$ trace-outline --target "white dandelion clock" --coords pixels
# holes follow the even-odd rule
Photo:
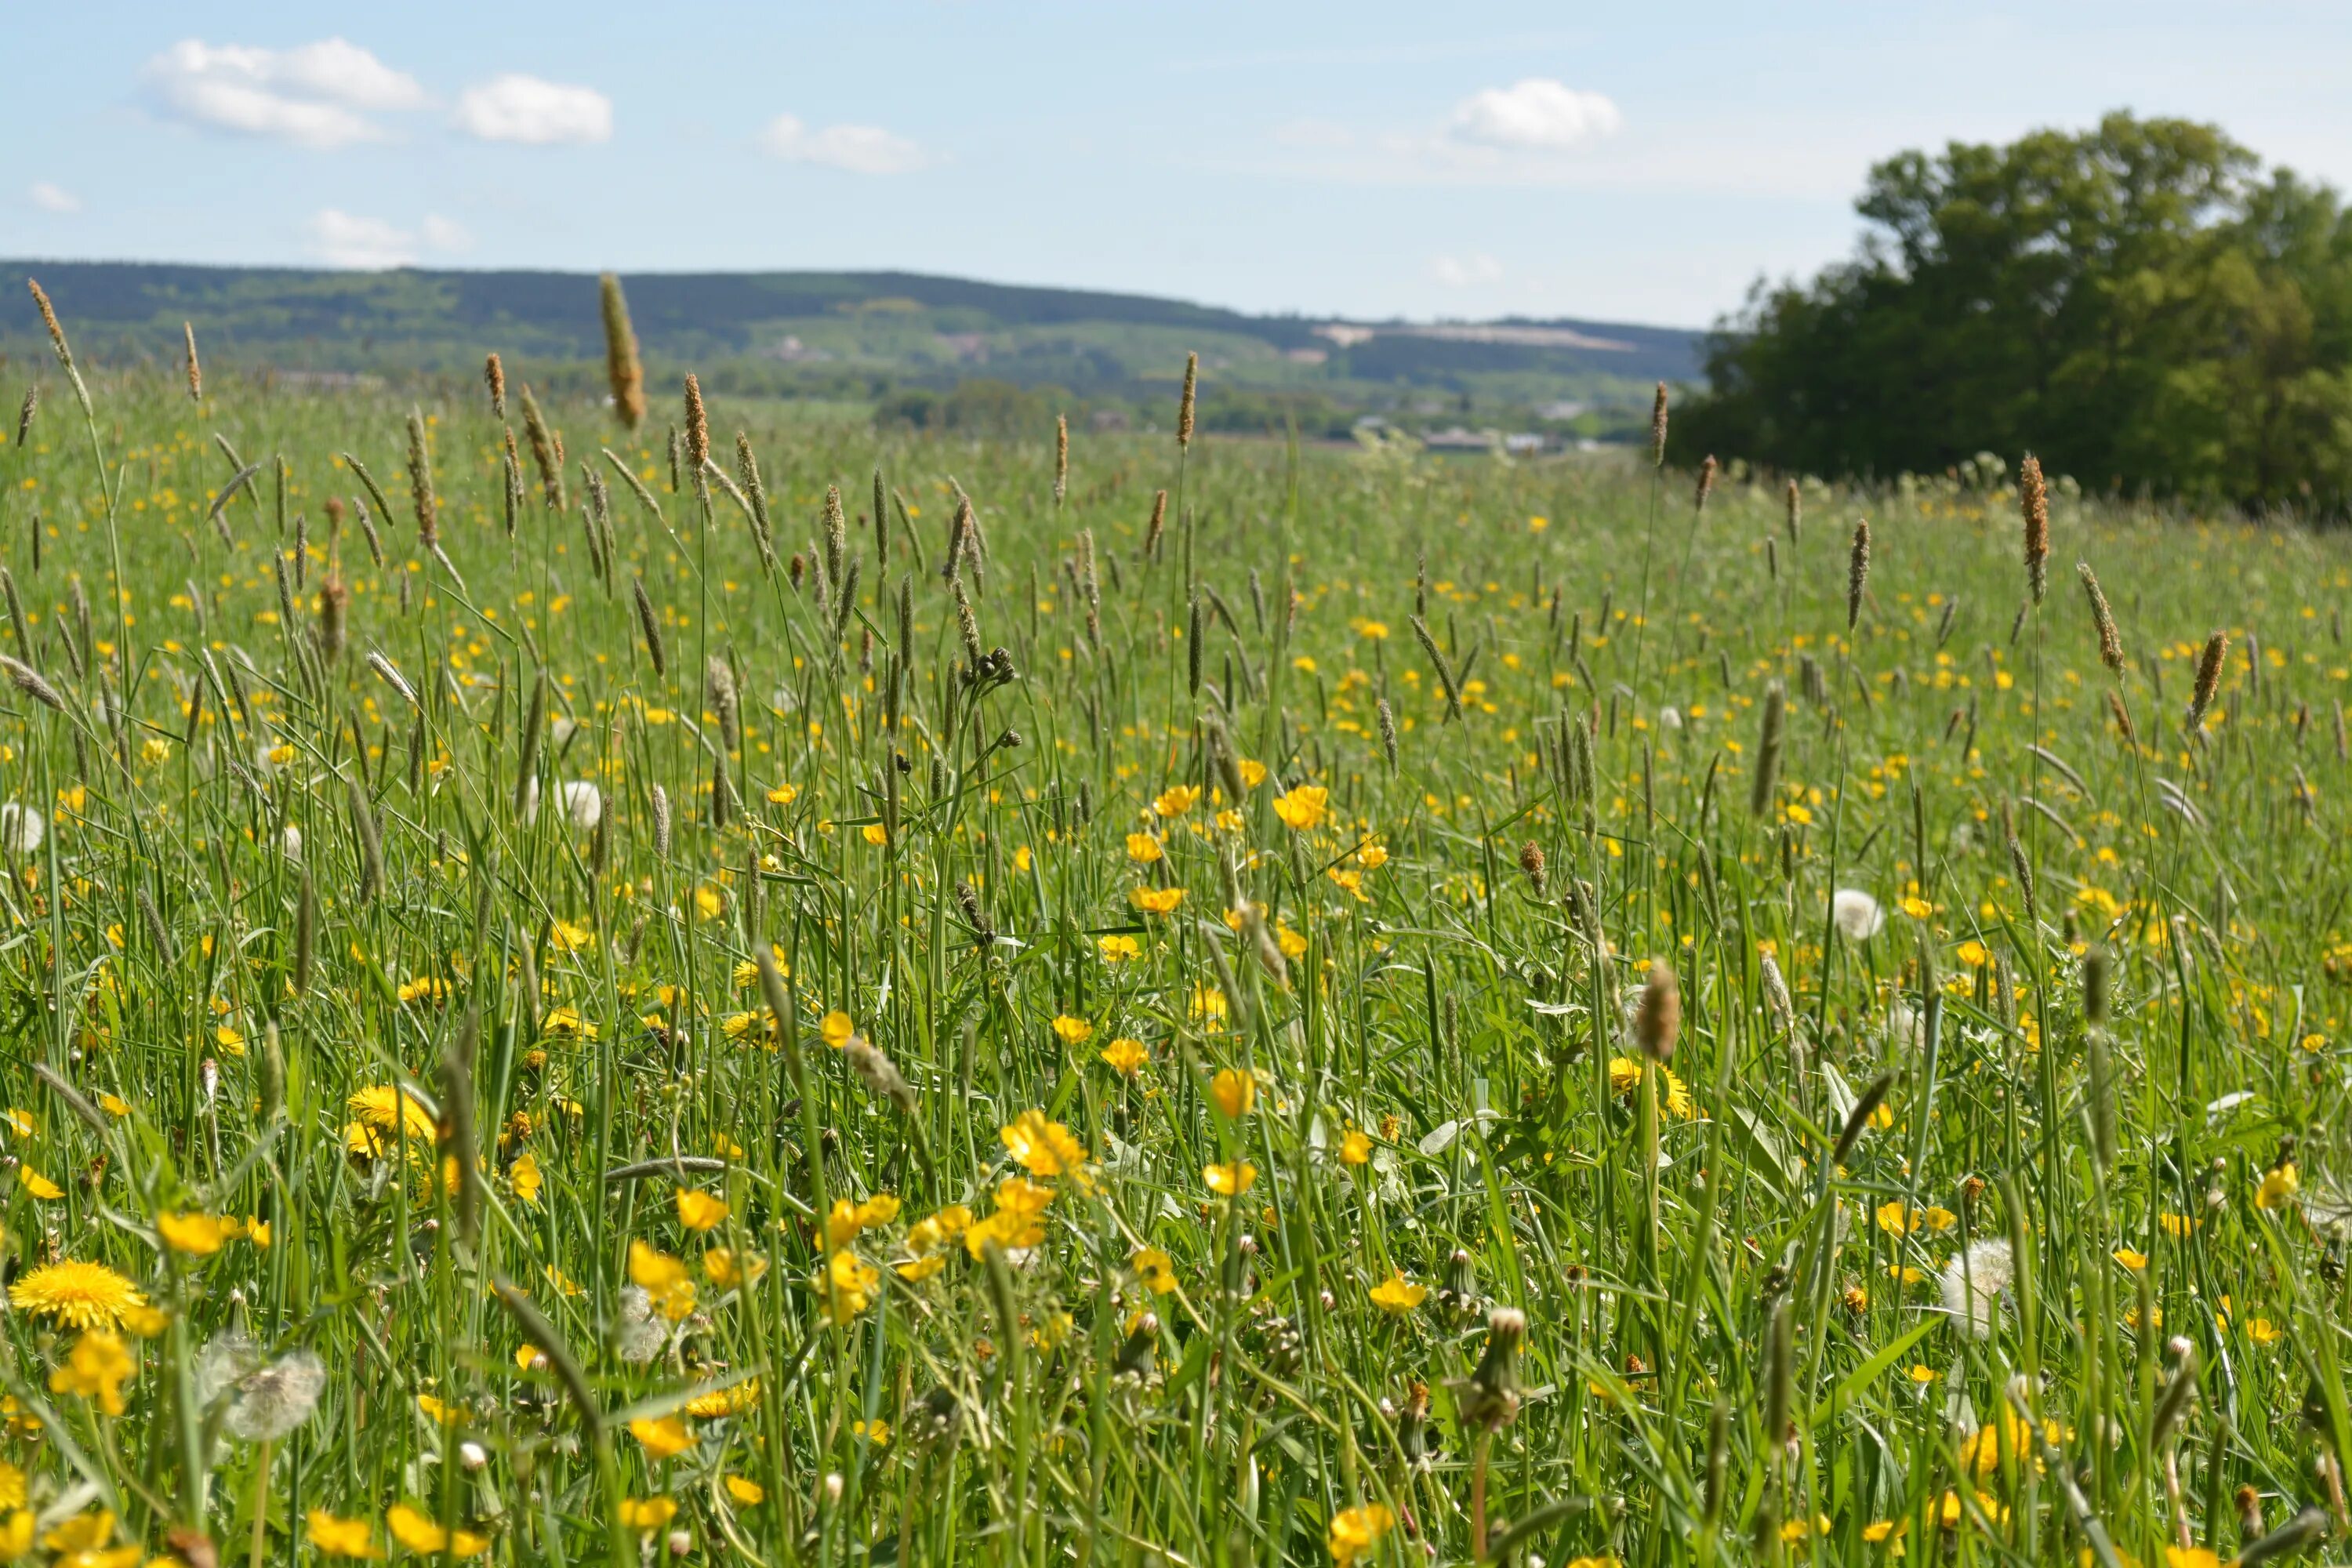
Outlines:
[[[261,1354],[252,1342],[241,1332],[232,1331],[209,1340],[197,1353],[194,1382],[199,1402],[208,1405],[240,1384],[261,1366]]]
[[[620,1295],[621,1320],[615,1334],[615,1352],[624,1362],[634,1363],[648,1363],[661,1352],[668,1338],[667,1325],[655,1313],[649,1293],[639,1286],[625,1286]]]
[[[303,847],[303,837],[299,826],[289,823],[282,827],[279,838],[279,847],[282,857],[289,862],[298,864],[302,860]]]
[[[523,783],[521,816],[526,825],[535,825],[539,811],[541,789],[539,781],[536,775],[526,777]]]
[[[326,1379],[325,1366],[316,1353],[299,1349],[244,1376],[238,1383],[224,1423],[227,1430],[241,1440],[255,1443],[272,1442],[286,1436],[309,1419],[316,1407]]]
[[[1838,930],[1851,941],[1861,942],[1874,936],[1884,926],[1884,911],[1875,899],[1867,892],[1853,889],[1840,889],[1832,896],[1832,919]]]
[[[593,831],[601,820],[603,809],[602,793],[597,785],[586,780],[572,780],[562,784],[562,795],[565,811],[573,827],[583,832]]]
[[[1944,1310],[1960,1331],[1975,1339],[1990,1335],[2002,1303],[2010,1299],[2015,1277],[2015,1261],[2011,1243],[2003,1238],[1975,1241],[1949,1262],[1937,1280]]]
[[[13,801],[0,805],[0,847],[12,856],[27,857],[37,851],[45,842],[47,827],[45,819],[37,808]]]

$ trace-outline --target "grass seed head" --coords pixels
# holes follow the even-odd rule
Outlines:
[[[1669,394],[1666,383],[1662,380],[1656,384],[1650,428],[1653,468],[1663,468],[1668,430]]]
[[[1199,357],[1197,353],[1189,353],[1182,382],[1177,427],[1177,438],[1181,448],[1189,448],[1194,431]]]
[[[697,375],[690,372],[685,375],[683,392],[685,448],[684,456],[688,470],[698,476],[709,457],[709,442],[708,418]]]
[[[201,402],[203,395],[203,378],[192,322],[184,321],[185,363],[185,377],[189,396],[193,402]]]
[[[484,367],[484,376],[494,418],[503,421],[506,417],[506,383],[504,368],[500,355],[494,351],[487,355]],[[511,450],[511,436],[509,432],[509,442]]]
[[[410,481],[414,511],[420,542],[429,549],[437,542],[437,507],[431,471],[425,424],[420,410],[413,408],[408,416],[406,461]]]
[[[619,278],[607,272],[600,277],[601,314],[605,340],[608,382],[615,415],[626,428],[634,431],[643,421],[646,412],[644,374],[636,340]]]
[[[1856,627],[1863,605],[1871,562],[1871,531],[1867,518],[1857,519],[1850,551],[1847,598],[1847,628],[1850,635]]]
[[[1678,1041],[1682,1008],[1677,979],[1672,967],[1662,958],[1653,960],[1635,1009],[1633,1032],[1637,1045],[1651,1060],[1663,1063],[1672,1058]]]
[[[2124,672],[2124,654],[2114,616],[2095,574],[2087,563],[2078,563],[2077,573],[2085,591],[2097,635],[2100,660],[2111,674],[2120,679]]]
[[[2045,596],[2047,585],[2047,562],[2050,552],[2048,505],[2046,485],[2039,459],[2029,453],[2021,461],[2019,477],[2019,498],[2024,526],[2024,557],[2032,600],[2038,605]]]
[[[2193,731],[2200,729],[2218,692],[2226,660],[2229,638],[2225,631],[2218,629],[2211,633],[2200,658],[2187,719],[2187,727]]]

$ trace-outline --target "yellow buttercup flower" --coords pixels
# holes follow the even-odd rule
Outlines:
[[[1392,1269],[1391,1278],[1369,1291],[1370,1299],[1385,1311],[1400,1315],[1411,1312],[1418,1307],[1427,1295],[1427,1287],[1405,1279],[1401,1271]]]
[[[429,1555],[446,1552],[457,1557],[468,1557],[481,1553],[489,1546],[488,1537],[461,1529],[451,1531],[446,1530],[423,1511],[407,1503],[395,1504],[386,1511],[386,1527],[395,1541],[410,1552]]]
[[[1182,888],[1158,889],[1139,887],[1130,893],[1130,903],[1138,911],[1153,914],[1167,914],[1172,912],[1182,901],[1185,893]]]
[[[1095,1026],[1084,1019],[1068,1016],[1058,1016],[1052,1022],[1053,1032],[1066,1045],[1075,1046],[1083,1044],[1095,1034]]]
[[[1129,859],[1139,864],[1150,864],[1162,859],[1165,852],[1160,840],[1155,836],[1146,833],[1131,833],[1126,836],[1126,847]]]
[[[716,1195],[695,1189],[680,1188],[676,1192],[675,1201],[680,1221],[688,1229],[699,1232],[711,1230],[726,1220],[730,1211],[728,1202]]]
[[[880,1283],[879,1272],[845,1249],[834,1253],[818,1280],[829,1318],[837,1326],[845,1326],[870,1307],[873,1293]]]
[[[693,1436],[677,1415],[670,1415],[655,1419],[642,1418],[631,1421],[628,1426],[629,1432],[646,1449],[649,1457],[656,1460],[664,1460],[674,1457],[693,1445]]]
[[[137,1372],[137,1362],[118,1335],[105,1329],[91,1329],[79,1338],[65,1364],[51,1373],[47,1384],[52,1393],[75,1394],[96,1401],[107,1415],[121,1416],[127,1409],[119,1387]]]
[[[1133,1078],[1150,1062],[1149,1051],[1140,1041],[1129,1037],[1119,1037],[1112,1040],[1099,1054],[1101,1059],[1125,1077]]]
[[[305,1515],[306,1532],[310,1545],[324,1555],[366,1561],[381,1560],[384,1552],[373,1542],[373,1528],[365,1519],[343,1519],[323,1510],[312,1508]]]
[[[157,1216],[157,1231],[165,1245],[174,1251],[198,1257],[207,1257],[218,1252],[226,1242],[242,1232],[242,1226],[235,1220],[194,1213],[173,1213]]]
[[[1182,816],[1196,805],[1202,793],[1200,787],[1195,785],[1176,785],[1165,790],[1156,797],[1153,803],[1153,809],[1161,818],[1173,818]]]
[[[1165,1294],[1172,1291],[1178,1287],[1169,1253],[1158,1247],[1146,1247],[1138,1251],[1130,1261],[1137,1275],[1147,1289],[1155,1294]]]
[[[1296,831],[1308,830],[1320,826],[1328,815],[1327,788],[1319,785],[1301,785],[1274,798],[1273,806],[1276,816],[1287,826]]]
[[[1228,1120],[1239,1120],[1254,1107],[1256,1092],[1256,1083],[1253,1075],[1246,1070],[1236,1068],[1224,1068],[1215,1073],[1211,1085],[1211,1100]]]
[[[618,1510],[618,1521],[623,1527],[641,1534],[648,1533],[667,1527],[677,1513],[677,1503],[667,1496],[649,1499],[623,1499]]]
[[[1337,1568],[1349,1568],[1376,1553],[1383,1538],[1393,1529],[1396,1520],[1392,1510],[1381,1503],[1367,1503],[1334,1513],[1328,1526],[1327,1545]]]
[[[1041,1110],[1034,1109],[1024,1111],[1014,1121],[1000,1129],[1000,1138],[1013,1159],[1034,1176],[1051,1177],[1066,1174],[1082,1177],[1089,1162],[1085,1149],[1062,1123],[1049,1121]]]
[[[1257,1175],[1256,1167],[1245,1162],[1238,1162],[1231,1163],[1213,1163],[1203,1168],[1203,1180],[1213,1192],[1228,1197],[1238,1196],[1248,1192],[1254,1184]]]
[[[629,1271],[632,1283],[646,1290],[654,1308],[671,1322],[681,1321],[694,1310],[697,1290],[681,1260],[655,1249],[639,1239],[630,1243]]]

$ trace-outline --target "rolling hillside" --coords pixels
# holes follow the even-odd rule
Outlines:
[[[1318,427],[1375,413],[1406,421],[1475,420],[1595,432],[1645,406],[1651,383],[1696,374],[1697,333],[1570,320],[1428,324],[1258,316],[1171,300],[887,272],[649,274],[624,278],[638,335],[656,365],[692,365],[731,390],[883,401],[985,378],[1031,389],[1052,386],[1102,408],[1152,403],[1192,350],[1201,353],[1213,391],[1242,410],[1280,405]],[[174,361],[183,321],[194,323],[209,363],[236,369],[397,374],[468,370],[488,347],[551,384],[593,380],[602,350],[594,277],[578,273],[401,270],[377,273],[115,263],[0,262],[10,280],[37,275],[93,358]],[[37,347],[38,321],[21,302],[0,316],[0,349]]]

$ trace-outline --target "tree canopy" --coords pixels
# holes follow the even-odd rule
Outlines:
[[[2115,489],[2341,514],[2352,500],[2352,220],[2335,190],[2272,167],[2210,125],[2116,113],[2088,132],[2037,132],[2006,146],[1952,143],[1939,155],[1907,152],[1874,167],[1856,207],[1869,226],[1855,256],[1806,283],[1757,284],[1742,311],[1718,323],[1706,355],[1711,390],[1679,422],[1677,447],[1787,470],[1853,476],[1938,471],[1982,451],[2036,455],[2095,491]]]

